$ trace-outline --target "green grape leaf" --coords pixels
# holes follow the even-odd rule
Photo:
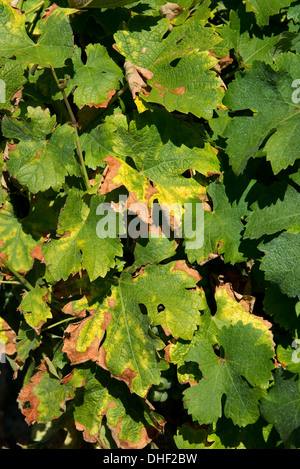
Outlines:
[[[274,321],[278,323],[282,327],[292,333],[296,332],[299,322],[295,309],[297,300],[296,298],[290,298],[286,295],[281,292],[278,288],[276,284],[271,284],[267,286],[265,295],[263,303],[266,313],[274,317]]]
[[[275,384],[271,388],[266,397],[263,398],[261,406],[261,412],[266,421],[273,424],[279,433],[283,441],[286,442],[289,438],[294,430],[298,429],[300,425],[300,419],[299,412],[300,400],[299,381],[297,375],[292,374],[280,368],[275,375]]]
[[[128,274],[122,275],[119,281],[119,286],[113,290],[113,294],[109,301],[111,305],[111,319],[106,329],[106,337],[102,346],[105,359],[103,366],[107,367],[111,374],[127,382],[132,390],[143,397],[151,384],[160,384],[160,375],[155,350],[162,347],[162,342],[150,336],[149,325],[160,325],[175,336],[179,335],[185,338],[191,338],[200,318],[200,311],[205,303],[200,292],[190,290],[196,286],[196,280],[186,272],[186,266],[182,263],[171,262],[165,265],[147,265],[137,277],[133,278]],[[144,305],[147,311],[147,315],[141,313],[140,305]],[[121,353],[116,357],[115,352],[116,343]],[[160,305],[162,310],[157,310]]]
[[[175,241],[170,240],[162,235],[162,236],[156,238],[150,236],[148,241],[145,245],[140,242],[136,245],[135,252],[135,263],[133,264],[133,268],[140,267],[143,265],[150,264],[157,264],[166,259],[173,257],[176,253],[175,248]]]
[[[136,299],[129,296],[134,291],[127,291],[124,285],[120,283],[119,287],[112,290],[111,297],[101,303],[89,305],[85,297],[66,306],[65,312],[79,313],[84,310],[88,311],[88,315],[79,322],[70,324],[65,332],[63,350],[67,355],[73,365],[91,360],[96,362],[109,371],[115,377],[126,382],[133,392],[144,397],[152,383],[159,383],[160,375],[156,353],[157,348],[162,348],[163,344],[150,336],[149,331],[150,319],[142,314]],[[105,333],[105,339],[99,351],[99,347]],[[120,353],[115,353],[116,345]]]
[[[74,69],[74,75],[69,81],[69,86],[76,87],[74,94],[74,102],[80,107],[86,106],[102,107],[106,107],[110,99],[115,94],[123,79],[123,75],[122,71],[109,56],[106,47],[99,44],[89,44],[85,50],[87,57],[86,64],[81,61],[81,49],[77,47],[72,58]]]
[[[84,439],[89,442],[97,442],[99,435],[102,421],[104,416],[106,417],[106,422],[118,447],[122,449],[142,449],[151,441],[150,434],[156,434],[162,431],[164,423],[163,418],[151,411],[149,406],[140,399],[135,394],[131,394],[124,384],[112,379],[106,371],[99,368],[95,375],[88,369],[75,369],[74,374],[70,381],[70,385],[75,380],[81,379],[85,386],[76,389],[74,417],[76,428],[83,432]]]
[[[73,175],[80,176],[80,167],[75,158],[74,150],[77,146],[73,129],[68,124],[54,126],[56,125],[55,116],[51,116],[49,110],[43,110],[39,107],[36,108],[28,107],[27,112],[28,121],[6,117],[2,121],[2,131],[5,136],[19,141],[17,147],[9,152],[9,159],[7,162],[7,167],[10,173],[23,185],[27,186],[31,192],[36,193],[40,191],[44,191],[50,188],[56,190],[60,189],[64,182],[67,175]]]
[[[223,42],[215,47],[213,51],[218,51],[218,47],[223,47],[227,46],[228,49],[234,49],[238,57],[241,58],[244,64],[251,65],[256,61],[260,60],[273,65],[273,61],[277,54],[277,48],[280,43],[281,35],[276,35],[259,37],[250,33],[251,26],[250,20],[241,7],[238,11],[230,10],[230,21],[221,29],[220,34],[223,38]]]
[[[241,75],[237,75],[236,79],[230,84],[223,102],[231,111],[253,110],[254,116],[235,116],[229,123],[223,134],[228,138],[227,150],[232,168],[236,174],[242,173],[245,169],[249,159],[256,156],[261,145],[265,143],[264,150],[275,174],[293,164],[298,157],[295,144],[299,139],[300,126],[299,111],[297,103],[293,101],[293,84],[298,75],[300,56],[289,53],[276,59],[276,70],[262,62],[255,62],[250,70]]]
[[[245,209],[243,199],[239,202],[230,203],[223,183],[215,182],[208,186],[207,191],[213,202],[213,211],[204,211],[204,243],[202,247],[197,249],[192,249],[186,248],[188,259],[192,264],[195,260],[199,263],[204,260],[215,254],[224,254],[225,262],[229,262],[233,263],[240,262],[245,258],[239,249],[242,238],[242,233],[244,226],[241,220],[244,215],[248,212]]]
[[[12,268],[17,271],[24,271],[26,272],[32,268],[34,258],[31,251],[37,246],[37,243],[30,234],[28,234],[23,230],[23,226],[15,216],[14,213],[13,206],[6,200],[0,210],[0,252],[4,257]]]
[[[135,199],[145,204],[156,198],[160,204],[172,205],[173,203],[182,205],[192,199],[198,199],[197,195],[205,192],[205,187],[200,184],[195,179],[182,176],[184,172],[192,169],[206,176],[212,173],[218,173],[220,169],[220,163],[216,152],[210,144],[205,143],[203,148],[190,148],[184,145],[177,146],[170,140],[164,143],[156,125],[145,125],[139,129],[139,119],[131,121],[128,130],[120,126],[114,134],[114,144],[113,149],[116,156],[109,156],[105,159],[109,162],[109,171],[106,175],[105,185],[108,185],[108,191],[115,187],[125,185],[129,192],[133,194]],[[130,163],[128,156],[132,159],[134,164]],[[148,181],[152,181],[150,187]],[[102,190],[105,190],[103,185]]]
[[[262,259],[261,268],[265,273],[265,278],[272,283],[276,284],[281,291],[289,297],[300,297],[300,269],[298,259],[298,255],[300,247],[300,233],[296,234],[284,232],[277,237],[268,242],[264,242],[259,245],[259,249],[266,254]]]
[[[116,114],[112,116],[107,116],[103,123],[94,128],[89,132],[83,133],[80,137],[80,144],[82,149],[85,154],[85,163],[89,168],[94,169],[105,166],[104,158],[108,155],[114,156],[115,154],[113,150],[115,133],[119,126],[127,128],[127,123],[123,115]]]
[[[275,203],[270,204],[271,200],[269,201],[267,206],[260,208],[260,204],[259,200],[251,206],[252,211],[248,216],[246,229],[244,234],[244,238],[256,239],[261,237],[266,234],[270,235],[278,232],[284,229],[289,230],[293,229],[300,230],[300,194],[291,186],[287,186],[283,198],[278,199]]]
[[[253,423],[259,418],[258,400],[264,395],[263,388],[271,377],[270,366],[266,368],[266,363],[273,355],[266,344],[257,345],[262,333],[250,324],[244,325],[240,322],[233,326],[223,327],[217,335],[217,342],[224,351],[224,357],[218,357],[215,353],[212,342],[201,340],[187,353],[185,359],[198,362],[204,378],[196,385],[191,387],[184,391],[184,403],[192,417],[201,424],[206,424],[216,421],[222,414],[221,398],[225,393],[227,397],[224,410],[225,416],[232,419],[235,424],[243,426]]]
[[[40,287],[37,285],[34,289],[29,291],[25,293],[21,302],[18,309],[24,314],[24,318],[29,326],[30,326],[38,331],[41,327],[48,319],[53,317],[50,309],[47,303],[49,300],[49,290],[45,287]]]
[[[211,69],[219,62],[207,51],[221,40],[212,29],[202,26],[200,22],[188,21],[174,29],[165,39],[164,37],[169,27],[169,21],[164,18],[158,21],[150,17],[137,16],[132,18],[126,29],[118,31],[115,35],[117,50],[126,57],[126,61],[129,65],[127,73],[135,75],[135,86],[138,79],[148,78],[147,86],[142,85],[140,89],[132,87],[129,78],[128,81],[134,98],[137,92],[142,91],[142,96],[144,100],[161,104],[170,112],[175,110],[185,113],[191,112],[198,117],[211,118],[213,109],[220,105],[223,97],[222,82]]]
[[[17,355],[15,359],[16,363],[25,363],[25,361],[29,356],[31,351],[37,348],[41,343],[41,337],[33,327],[29,327],[27,323],[23,321],[20,326],[18,333],[16,337],[16,345]]]
[[[269,24],[270,17],[277,14],[284,8],[289,6],[294,0],[274,0],[271,2],[267,2],[263,0],[246,0],[247,11],[252,11],[254,12],[259,26],[263,26]]]
[[[48,14],[42,25],[42,29],[41,34],[37,43],[33,42],[27,34],[25,26],[25,14],[19,14],[16,9],[12,8],[8,2],[1,0],[0,5],[0,21],[2,25],[0,36],[0,56],[8,58],[14,56],[23,63],[38,63],[40,66],[58,68],[64,66],[66,60],[72,56],[74,47],[72,29],[69,23],[68,16],[77,10],[58,7],[52,10],[50,16]]]
[[[97,233],[97,224],[99,220],[97,213],[97,207],[103,203],[103,196],[92,196],[90,204],[90,208],[82,199],[80,193],[74,190],[70,191],[65,205],[60,215],[57,233],[58,239],[52,239],[50,243],[43,244],[42,249],[49,275],[49,281],[57,281],[61,279],[66,280],[71,273],[75,274],[82,269],[86,269],[91,281],[95,280],[98,276],[104,277],[109,270],[115,266],[115,256],[122,256],[123,251],[121,242],[116,233],[116,237],[110,238],[99,237]]]

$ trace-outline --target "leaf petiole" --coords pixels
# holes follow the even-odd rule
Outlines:
[[[7,269],[10,270],[13,275],[18,279],[21,284],[29,290],[33,290],[34,289],[32,285],[23,277],[16,271],[5,261],[4,261],[2,257],[0,263],[4,264]]]
[[[42,1],[37,5],[31,8],[27,11],[24,12],[25,16],[35,11],[40,9],[44,4],[45,3],[44,0]]]
[[[65,82],[61,83],[57,76],[55,71],[53,67],[51,67],[51,70],[54,78],[58,87],[61,92],[67,109],[71,119],[71,124],[74,130],[76,141],[77,150],[84,179],[86,187],[87,190],[91,188],[90,184],[89,179],[85,165],[83,156],[80,144],[78,132],[77,127],[77,122],[74,115],[64,89],[65,87]]]

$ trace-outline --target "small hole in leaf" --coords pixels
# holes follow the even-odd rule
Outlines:
[[[174,59],[171,63],[170,61],[170,66],[174,68],[178,65],[181,60],[181,58],[178,58]]]
[[[141,312],[143,315],[147,315],[147,309],[145,305],[143,304],[139,304],[139,305]]]
[[[159,304],[157,308],[157,311],[160,312],[164,311],[165,310],[165,306],[163,304]]]
[[[183,177],[188,179],[193,177],[193,170],[191,169],[189,169],[185,171],[182,175]]]
[[[215,355],[219,358],[224,358],[225,356],[224,350],[223,346],[216,345],[213,347]]]

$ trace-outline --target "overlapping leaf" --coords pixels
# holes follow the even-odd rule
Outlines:
[[[42,26],[42,32],[37,43],[30,39],[25,28],[25,15],[20,13],[4,0],[1,0],[0,7],[0,19],[2,26],[0,36],[0,53],[1,57],[8,57],[16,56],[18,61],[22,61],[22,63],[36,63],[47,68],[51,66],[55,68],[63,67],[67,58],[71,57],[73,53],[74,44],[73,40],[72,29],[69,23],[68,16],[77,10],[65,8],[56,8],[46,18]]]
[[[135,199],[143,203],[147,203],[154,199],[166,205],[176,203],[182,204],[196,198],[200,194],[205,192],[205,188],[194,179],[184,177],[182,173],[192,169],[206,176],[219,171],[220,165],[216,152],[209,143],[204,143],[204,148],[189,148],[184,145],[176,146],[170,140],[164,143],[156,125],[145,125],[138,129],[139,121],[131,121],[128,130],[120,126],[115,134],[113,149],[116,156],[108,158],[110,170],[106,178],[116,186],[125,185],[129,192],[134,194]],[[130,162],[130,158],[134,161],[134,165]],[[150,187],[148,181],[152,182]]]
[[[295,234],[284,232],[277,237],[268,242],[261,243],[259,247],[265,254],[262,261],[261,268],[265,273],[266,280],[268,280],[278,286],[281,292],[291,297],[300,296],[300,271],[298,259],[298,255],[300,246],[300,234]]]
[[[266,2],[263,0],[246,0],[247,10],[255,13],[258,24],[262,26],[268,24],[270,19],[270,16],[278,14],[282,8],[289,7],[293,0],[277,0],[270,2]]]
[[[19,92],[18,98],[21,98],[20,92],[26,80],[24,76],[24,66],[16,61],[6,59],[6,60],[0,61],[0,79],[4,81],[5,85],[4,93],[6,98],[2,99],[2,92],[0,95],[0,108],[8,110],[12,112],[14,109],[14,104],[13,102]]]
[[[295,143],[299,141],[300,116],[297,104],[292,98],[294,91],[293,82],[297,79],[300,61],[300,56],[289,53],[279,57],[276,61],[276,70],[262,62],[255,62],[252,69],[241,75],[237,76],[236,80],[230,85],[224,101],[225,105],[234,111],[249,110],[253,111],[254,116],[237,116],[232,119],[225,130],[224,136],[228,138],[227,150],[233,169],[237,175],[245,170],[249,158],[256,156],[260,147],[263,146],[275,174],[293,164],[298,157]]]
[[[123,74],[121,70],[109,56],[106,48],[98,44],[89,44],[85,50],[87,57],[86,64],[81,61],[81,50],[77,48],[72,59],[74,70],[74,77],[70,80],[69,85],[76,88],[74,94],[74,102],[80,107],[85,106],[106,107],[110,98],[115,94],[123,79]]]
[[[75,156],[74,151],[76,147],[75,137],[73,129],[66,124],[54,126],[56,123],[55,116],[51,116],[49,110],[43,110],[39,107],[36,108],[28,107],[27,114],[28,120],[16,119],[7,117],[3,119],[2,126],[2,132],[6,137],[19,141],[17,148],[9,152],[9,159],[7,162],[7,167],[11,174],[19,180],[20,184],[27,186],[31,192],[36,193],[40,191],[44,191],[50,188],[56,190],[60,189],[68,174],[80,176],[80,168]]]
[[[194,262],[195,260],[199,263],[205,259],[209,258],[211,254],[224,254],[225,260],[233,263],[242,261],[244,257],[240,249],[240,245],[242,237],[242,233],[244,226],[242,222],[242,218],[247,212],[244,201],[247,191],[246,189],[244,196],[239,202],[230,203],[227,196],[225,186],[221,183],[217,182],[209,185],[207,191],[213,202],[213,211],[204,211],[204,243],[202,247],[198,249],[190,249],[187,247],[186,251],[190,262]]]
[[[259,402],[272,377],[271,371],[273,367],[271,360],[274,354],[272,341],[267,325],[255,317],[252,323],[252,317],[228,295],[227,291],[220,289],[217,293],[217,313],[206,333],[200,335],[188,349],[183,360],[197,362],[202,373],[202,378],[198,383],[184,391],[184,402],[190,414],[201,424],[207,424],[215,421],[222,416],[222,395],[226,395],[224,411],[226,417],[231,418],[236,425],[243,426],[253,423],[259,418]]]
[[[281,35],[265,36],[261,37],[251,34],[251,16],[245,13],[244,8],[240,8],[238,11],[232,10],[230,12],[230,20],[227,26],[225,24],[220,33],[223,39],[222,43],[215,46],[214,50],[218,52],[217,50],[227,48],[223,51],[226,53],[228,49],[234,49],[237,56],[244,64],[251,65],[257,60],[261,60],[272,65],[274,59],[278,54],[278,49],[282,53],[284,49],[280,44]],[[286,48],[291,44],[287,43]]]
[[[157,433],[162,430],[164,422],[162,418],[151,410],[148,405],[144,403],[135,395],[130,394],[126,386],[110,378],[108,373],[100,369],[94,374],[88,369],[84,370],[75,370],[74,377],[71,378],[70,384],[81,377],[84,387],[78,389],[74,400],[75,405],[74,418],[77,429],[83,431],[84,438],[90,442],[96,442],[99,435],[102,420],[104,416],[118,447],[125,449],[140,449],[145,447],[151,440],[149,433]]]
[[[83,201],[79,192],[74,191],[70,191],[68,198],[60,216],[57,235],[60,239],[55,239],[48,243],[43,245],[43,252],[49,275],[49,280],[52,282],[62,279],[66,280],[70,274],[75,273],[82,269],[86,269],[92,282],[99,276],[104,277],[110,268],[115,267],[115,256],[122,256],[122,246],[119,237],[110,238],[98,237],[97,230],[97,224],[99,220],[97,213],[97,208],[103,201],[103,197],[99,196],[93,196],[90,203],[90,207]]]
[[[65,410],[66,401],[74,397],[74,387],[62,382],[55,376],[49,372],[45,360],[43,360],[38,368],[36,373],[32,376],[28,384],[23,387],[19,393],[18,400],[21,410],[25,417],[25,419],[28,424],[32,424],[36,422],[44,423],[60,417]]]
[[[41,287],[37,286],[32,290],[31,290],[25,294],[19,307],[19,309],[24,315],[26,322],[32,327],[38,330],[41,326],[41,325],[45,323],[47,319],[52,318],[52,314],[49,307],[47,303],[49,300],[49,292],[46,287]]]
[[[299,414],[300,397],[299,386],[299,382],[296,375],[288,373],[286,370],[281,369],[276,372],[274,385],[270,390],[267,396],[263,399],[261,407],[262,414],[266,420],[274,425],[283,441],[287,442],[294,430],[298,430],[300,425]]]
[[[30,234],[28,234],[24,231],[21,223],[15,216],[13,207],[7,200],[0,210],[0,252],[9,263],[10,267],[17,271],[27,271],[32,267],[34,258],[33,259],[32,251],[37,245],[37,243]]]
[[[247,225],[244,236],[246,238],[258,238],[266,234],[273,234],[285,229],[286,230],[300,230],[300,193],[291,186],[287,186],[283,199],[279,199],[274,203],[261,208],[258,201],[251,207],[252,211],[247,218]],[[274,193],[277,189],[280,194],[280,186],[274,187]]]
[[[211,69],[216,65],[217,60],[209,54],[208,50],[221,40],[212,29],[203,27],[200,23],[187,20],[185,24],[177,27],[164,39],[169,27],[169,21],[165,19],[158,20],[140,16],[136,16],[130,22],[127,28],[122,31],[118,31],[115,35],[117,50],[126,57],[126,62],[150,71],[153,77],[145,75],[148,79],[147,83],[149,87],[145,90],[143,98],[148,101],[161,104],[170,112],[175,110],[186,113],[191,112],[198,117],[211,118],[213,109],[222,103],[223,92],[221,88],[222,82]]]
[[[205,307],[205,302],[200,293],[196,291],[189,291],[196,286],[196,280],[183,263],[174,262],[164,265],[149,265],[145,267],[140,275],[135,278],[128,274],[123,274],[117,287],[113,287],[111,295],[103,304],[88,305],[85,299],[72,303],[72,313],[87,310],[90,314],[78,323],[70,325],[66,332],[64,349],[73,364],[80,363],[90,360],[96,361],[114,376],[126,382],[132,391],[139,395],[144,396],[152,384],[158,384],[160,379],[160,371],[157,350],[163,348],[163,343],[158,339],[150,335],[149,325],[160,325],[175,336],[186,338],[191,338],[200,318],[200,310]],[[147,309],[147,315],[143,314],[139,305],[144,305]],[[105,338],[98,350],[105,333]],[[149,283],[153,287],[149,291]],[[158,306],[162,309],[159,313]]]

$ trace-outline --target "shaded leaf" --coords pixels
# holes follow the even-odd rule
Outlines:
[[[297,375],[292,374],[280,368],[275,375],[275,383],[269,391],[267,396],[262,400],[261,409],[263,417],[269,422],[273,424],[279,433],[283,441],[286,442],[289,438],[294,430],[298,429],[300,425],[299,410],[300,401],[299,382]]]
[[[286,294],[289,297],[293,297],[300,296],[300,271],[298,259],[298,254],[300,247],[300,234],[292,234],[287,232],[283,232],[277,237],[268,242],[261,243],[258,248],[265,253],[261,264],[261,268],[265,273],[265,278],[278,286],[282,293]]]

